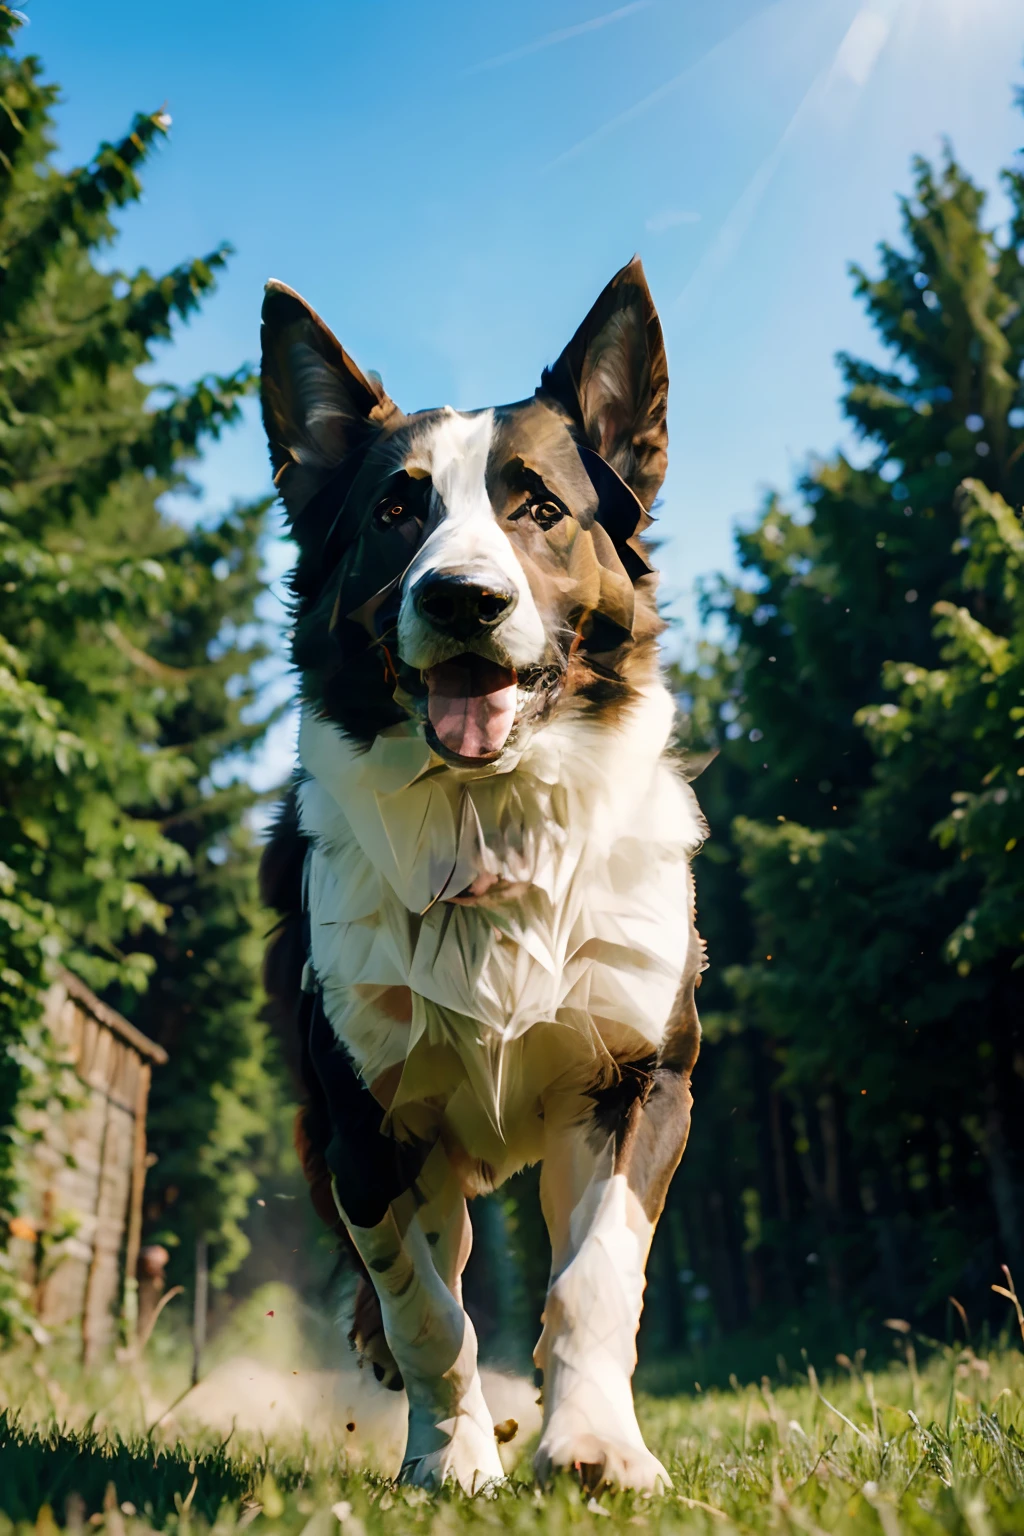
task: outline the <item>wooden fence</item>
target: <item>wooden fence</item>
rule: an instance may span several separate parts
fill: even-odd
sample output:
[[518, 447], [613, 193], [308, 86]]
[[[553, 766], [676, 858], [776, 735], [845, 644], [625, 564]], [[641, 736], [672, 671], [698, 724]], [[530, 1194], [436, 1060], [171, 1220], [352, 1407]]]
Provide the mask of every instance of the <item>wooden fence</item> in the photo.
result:
[[118, 1317], [124, 1317], [129, 1335], [134, 1327], [138, 1262], [146, 1169], [146, 1113], [152, 1066], [166, 1062], [166, 1052], [93, 994], [77, 977], [64, 970], [48, 994], [45, 1020], [77, 1082], [71, 1107], [52, 1109], [27, 1128], [36, 1134], [26, 1148], [26, 1203], [13, 1228], [18, 1269], [31, 1281], [39, 1323], [49, 1333], [78, 1332], [85, 1363], [95, 1363], [115, 1342]]

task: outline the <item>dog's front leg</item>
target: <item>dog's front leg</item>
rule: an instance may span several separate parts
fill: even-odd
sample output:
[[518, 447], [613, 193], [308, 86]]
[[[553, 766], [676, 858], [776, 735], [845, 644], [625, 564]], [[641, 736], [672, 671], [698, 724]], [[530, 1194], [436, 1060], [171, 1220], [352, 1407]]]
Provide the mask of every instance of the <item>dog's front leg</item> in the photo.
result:
[[354, 1244], [369, 1272], [380, 1301], [384, 1332], [405, 1384], [409, 1405], [408, 1438], [400, 1476], [403, 1481], [434, 1487], [455, 1479], [468, 1493], [504, 1476], [477, 1368], [477, 1338], [461, 1301], [461, 1273], [469, 1254], [470, 1230], [465, 1201], [456, 1184], [442, 1148], [438, 1144], [411, 1191], [391, 1204], [382, 1220], [371, 1228], [351, 1223], [339, 1197], [338, 1205]]
[[404, 1382], [409, 1404], [408, 1439], [400, 1477], [407, 1481], [433, 1487], [455, 1479], [470, 1493], [504, 1475], [478, 1374], [476, 1334], [461, 1302], [461, 1275], [471, 1247], [471, 1230], [464, 1196], [439, 1140], [424, 1158], [425, 1144], [401, 1143], [381, 1129], [382, 1108], [357, 1075], [346, 1052], [338, 1045], [318, 999], [313, 1004], [309, 1040], [310, 1058], [322, 1086], [333, 1133], [325, 1152], [336, 1205], [379, 1298], [384, 1334]]
[[533, 1357], [543, 1373], [544, 1421], [534, 1467], [543, 1482], [557, 1469], [575, 1470], [589, 1486], [610, 1485], [650, 1491], [671, 1486], [669, 1475], [645, 1445], [635, 1414], [631, 1382], [636, 1363], [635, 1339], [641, 1315], [648, 1252], [667, 1189], [688, 1135], [690, 1104], [689, 1076], [699, 1035], [692, 999], [677, 1027], [681, 1049], [676, 1060], [664, 1059], [653, 1073], [646, 1098], [636, 1097], [610, 1130], [600, 1113], [546, 1113], [545, 1149], [540, 1192], [552, 1245], [552, 1268], [541, 1337]]
[[[635, 1338], [642, 1307], [645, 1266], [653, 1228], [624, 1173], [615, 1170], [613, 1137], [597, 1152], [586, 1145], [587, 1128], [576, 1124], [547, 1139], [541, 1183], [542, 1200], [552, 1242], [552, 1269], [540, 1337], [533, 1358], [543, 1374], [544, 1423], [534, 1465], [539, 1479], [545, 1483], [556, 1470], [575, 1470], [589, 1486], [612, 1485], [648, 1490], [671, 1486], [667, 1472], [645, 1445], [635, 1414], [631, 1382], [636, 1361]], [[589, 1162], [589, 1177], [581, 1181], [578, 1175]]]

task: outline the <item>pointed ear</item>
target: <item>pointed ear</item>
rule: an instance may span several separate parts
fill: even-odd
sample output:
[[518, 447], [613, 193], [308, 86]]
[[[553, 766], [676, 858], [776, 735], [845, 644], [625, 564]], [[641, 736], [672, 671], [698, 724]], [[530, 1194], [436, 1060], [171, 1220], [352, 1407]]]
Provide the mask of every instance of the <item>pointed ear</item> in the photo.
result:
[[364, 375], [317, 314], [293, 290], [273, 280], [266, 287], [262, 313], [261, 395], [264, 425], [267, 432], [276, 485], [291, 518], [295, 520], [353, 452], [362, 447], [397, 410], [378, 379]]
[[668, 372], [661, 327], [639, 258], [635, 258], [610, 281], [556, 363], [542, 375], [541, 390], [563, 405], [586, 440], [611, 464], [648, 511], [662, 483], [667, 465], [667, 412]]

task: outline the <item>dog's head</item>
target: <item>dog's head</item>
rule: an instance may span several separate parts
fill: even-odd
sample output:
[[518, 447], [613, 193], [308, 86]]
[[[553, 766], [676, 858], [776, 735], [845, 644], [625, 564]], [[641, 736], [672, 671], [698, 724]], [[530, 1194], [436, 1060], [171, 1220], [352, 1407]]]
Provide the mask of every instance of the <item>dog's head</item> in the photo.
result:
[[614, 277], [531, 400], [466, 414], [447, 407], [406, 415], [389, 399], [376, 375], [364, 375], [305, 301], [281, 283], [269, 284], [263, 310], [262, 400], [275, 477], [298, 545], [294, 658], [306, 699], [362, 742], [409, 715], [422, 718], [430, 746], [454, 766], [497, 763], [561, 708], [610, 709], [627, 699], [656, 663], [655, 581], [640, 540], [667, 464], [667, 370], [661, 327], [638, 259]]

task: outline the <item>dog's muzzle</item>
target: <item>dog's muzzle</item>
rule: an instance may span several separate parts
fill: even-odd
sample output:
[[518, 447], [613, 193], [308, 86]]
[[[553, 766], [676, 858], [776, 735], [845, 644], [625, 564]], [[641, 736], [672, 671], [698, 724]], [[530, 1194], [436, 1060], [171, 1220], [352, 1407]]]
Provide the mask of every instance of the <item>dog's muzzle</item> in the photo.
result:
[[[495, 764], [508, 746], [524, 711], [536, 712], [535, 692], [530, 675], [547, 672], [543, 626], [535, 610], [530, 626], [531, 598], [497, 562], [478, 559], [411, 572], [399, 624], [399, 657], [409, 694], [421, 701], [426, 740], [437, 753], [455, 766]], [[515, 631], [525, 614], [528, 624]]]

